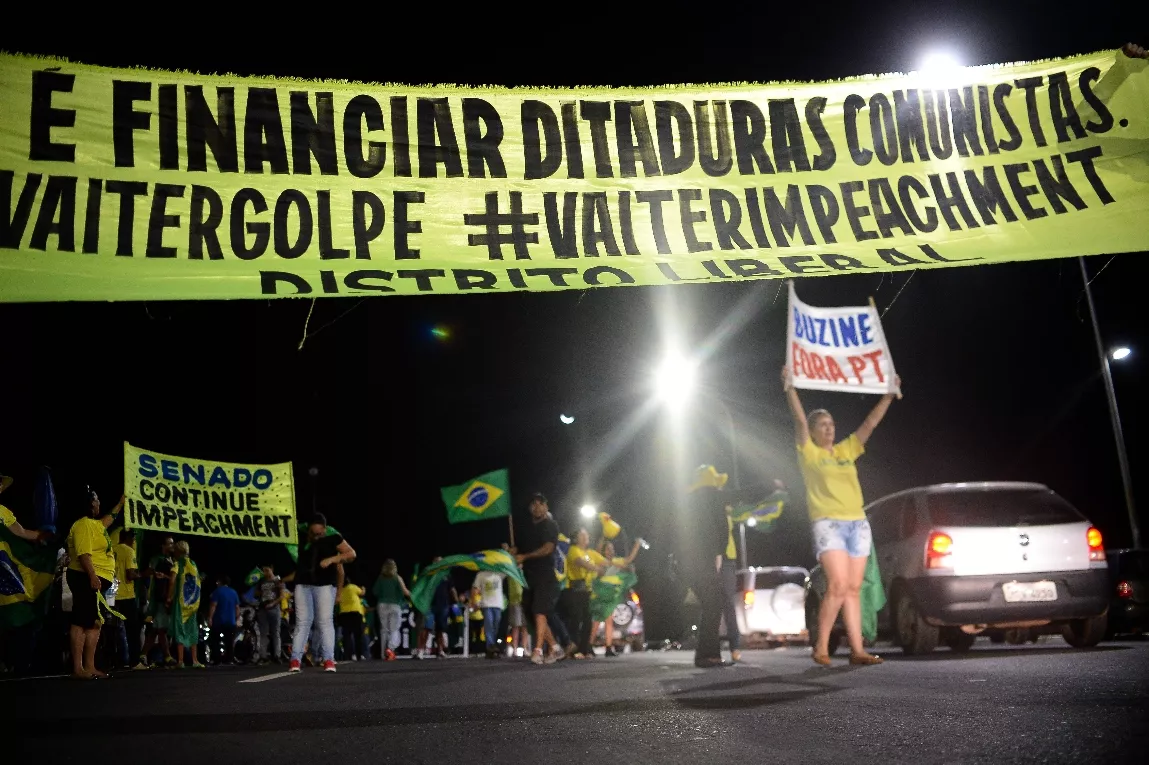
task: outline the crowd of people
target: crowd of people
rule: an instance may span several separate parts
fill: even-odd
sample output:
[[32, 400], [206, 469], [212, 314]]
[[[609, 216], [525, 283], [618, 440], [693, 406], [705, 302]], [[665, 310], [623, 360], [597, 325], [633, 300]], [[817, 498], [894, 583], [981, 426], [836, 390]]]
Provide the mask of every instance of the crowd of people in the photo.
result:
[[[488, 658], [531, 658], [537, 663], [593, 657], [592, 634], [606, 623], [606, 656], [614, 656], [610, 616], [592, 619], [590, 583], [598, 576], [632, 569], [640, 541], [625, 558], [614, 556], [612, 540], [604, 537], [593, 547], [587, 529], [576, 530], [573, 543], [560, 533], [543, 494], [532, 495], [530, 531], [518, 549], [503, 545], [516, 557], [527, 577], [528, 587], [500, 572], [481, 570], [467, 588], [456, 588], [454, 577], [445, 578], [434, 591], [427, 613], [413, 612], [412, 593], [394, 560], [388, 559], [372, 582], [359, 582], [354, 571], [355, 549], [318, 513], [302, 524], [295, 568], [282, 578], [269, 563], [252, 569], [237, 590], [227, 575], [214, 576], [209, 585], [192, 557], [189, 540], [151, 535], [158, 548], [142, 567], [136, 549], [146, 543], [144, 532], [121, 528], [124, 498], [108, 509], [94, 491], [87, 490], [85, 514], [71, 526], [57, 555], [57, 572], [37, 623], [6, 631], [0, 657], [3, 669], [48, 670], [64, 664], [76, 679], [104, 679], [111, 671], [158, 669], [201, 669], [211, 664], [286, 664], [292, 673], [312, 665], [334, 673], [337, 661], [394, 660], [405, 653], [414, 659], [447, 656], [461, 648], [466, 632]], [[50, 531], [26, 529], [8, 508], [0, 507], [6, 531], [33, 544], [46, 545], [55, 539]]]
[[[530, 521], [516, 546], [504, 545], [519, 566], [527, 586], [501, 572], [482, 569], [461, 593], [449, 575], [437, 583], [423, 614], [411, 612], [412, 593], [393, 560], [387, 560], [369, 588], [353, 579], [354, 548], [317, 513], [301, 525], [294, 570], [280, 578], [271, 565], [261, 565], [245, 578], [246, 592], [236, 592], [226, 575], [217, 576], [209, 597], [201, 599], [202, 577], [187, 540], [161, 537], [158, 551], [142, 569], [136, 559], [142, 533], [117, 527], [125, 498], [107, 511], [94, 491], [86, 490], [83, 516], [72, 525], [57, 556], [56, 577], [39, 619], [8, 636], [1, 658], [11, 667], [31, 668], [39, 643], [49, 663], [67, 661], [74, 679], [106, 678], [109, 669], [204, 668], [207, 662], [263, 664], [287, 660], [289, 672], [300, 672], [305, 664], [336, 672], [336, 661], [393, 660], [406, 649], [413, 659], [447, 656], [460, 643], [458, 624], [481, 640], [487, 658], [527, 657], [536, 665], [595, 657], [592, 638], [603, 630], [606, 656], [615, 656], [611, 599], [594, 585], [631, 571], [643, 540], [636, 540], [626, 555], [615, 554], [626, 544], [617, 524], [606, 522], [595, 544], [587, 528], [578, 528], [570, 538], [562, 534], [543, 493], [529, 496]], [[827, 637], [840, 612], [844, 619], [852, 664], [870, 665], [882, 662], [862, 644], [859, 594], [872, 545], [855, 464], [896, 395], [884, 395], [858, 429], [837, 443], [833, 416], [821, 409], [806, 413], [785, 369], [782, 381], [794, 420], [797, 455], [805, 483], [816, 556], [827, 578], [812, 654], [813, 662], [828, 667]], [[727, 666], [720, 652], [720, 622], [725, 621], [731, 661], [740, 660], [736, 603], [736, 557], [726, 475], [707, 464], [697, 470], [683, 500], [681, 564], [699, 604], [695, 665], [704, 668]], [[9, 509], [0, 505], [4, 533], [20, 544], [46, 545], [54, 539], [53, 529], [27, 530]], [[405, 610], [415, 640], [401, 636]], [[0, 475], [0, 492], [13, 481]]]

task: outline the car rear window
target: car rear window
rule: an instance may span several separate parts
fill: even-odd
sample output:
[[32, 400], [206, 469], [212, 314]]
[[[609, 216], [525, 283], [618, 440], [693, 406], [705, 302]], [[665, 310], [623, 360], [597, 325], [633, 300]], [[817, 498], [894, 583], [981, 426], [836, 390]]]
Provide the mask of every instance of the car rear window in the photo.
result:
[[1118, 568], [1121, 576], [1139, 579], [1149, 579], [1149, 553], [1140, 551], [1122, 553], [1119, 557]]
[[988, 489], [934, 493], [927, 496], [927, 505], [932, 524], [942, 526], [1005, 527], [1023, 525], [1042, 525], [1078, 522], [1085, 520], [1069, 503], [1052, 491], [1025, 489]]

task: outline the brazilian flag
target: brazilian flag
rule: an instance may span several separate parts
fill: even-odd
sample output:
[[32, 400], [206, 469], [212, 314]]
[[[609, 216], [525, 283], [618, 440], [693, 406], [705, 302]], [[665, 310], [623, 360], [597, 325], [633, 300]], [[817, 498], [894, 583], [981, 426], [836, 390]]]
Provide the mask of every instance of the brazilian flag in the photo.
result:
[[785, 504], [789, 499], [788, 493], [781, 491], [776, 491], [762, 500], [753, 504], [740, 504], [733, 509], [731, 520], [735, 523], [745, 523], [753, 520], [753, 528], [760, 531], [769, 531], [781, 515]]
[[453, 524], [509, 516], [510, 510], [509, 473], [505, 468], [484, 474], [458, 485], [441, 488], [442, 501], [446, 507], [449, 522]]
[[47, 612], [48, 594], [53, 582], [56, 563], [56, 547], [29, 542], [16, 536], [6, 527], [0, 524], [0, 627], [16, 628], [31, 623]]
[[496, 549], [482, 551], [467, 555], [448, 556], [437, 562], [431, 564], [421, 572], [411, 591], [411, 602], [418, 612], [425, 614], [429, 611], [435, 589], [448, 575], [452, 568], [459, 567], [472, 571], [493, 571], [507, 576], [515, 580], [524, 587], [528, 586], [514, 557], [504, 550]]
[[633, 572], [623, 570], [613, 573], [609, 573], [595, 578], [591, 584], [592, 594], [590, 605], [592, 620], [597, 621], [605, 621], [610, 618], [616, 607], [628, 597], [629, 592], [637, 583], [637, 577]]

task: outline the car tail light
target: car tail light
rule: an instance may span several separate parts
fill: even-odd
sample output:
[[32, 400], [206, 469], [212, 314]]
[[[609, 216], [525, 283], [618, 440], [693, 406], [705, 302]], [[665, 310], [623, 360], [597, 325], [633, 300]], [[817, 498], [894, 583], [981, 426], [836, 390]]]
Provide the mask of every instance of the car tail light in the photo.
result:
[[925, 557], [925, 568], [930, 569], [952, 569], [952, 552], [953, 540], [947, 533], [932, 531], [929, 536], [927, 543]]
[[743, 598], [744, 606], [747, 608], [752, 608], [755, 603], [755, 593], [752, 589], [744, 592]]
[[1090, 527], [1087, 531], [1086, 536], [1089, 549], [1089, 561], [1105, 561], [1105, 555], [1102, 536], [1101, 532], [1095, 527]]
[[1125, 599], [1132, 598], [1133, 594], [1133, 589], [1131, 585], [1128, 581], [1122, 581], [1118, 583], [1116, 588], [1118, 596]]

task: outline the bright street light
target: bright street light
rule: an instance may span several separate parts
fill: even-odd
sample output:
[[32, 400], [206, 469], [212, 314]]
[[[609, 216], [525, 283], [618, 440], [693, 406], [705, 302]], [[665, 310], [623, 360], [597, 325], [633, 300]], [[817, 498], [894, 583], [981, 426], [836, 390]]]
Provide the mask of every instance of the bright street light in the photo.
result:
[[1118, 361], [1125, 359], [1131, 355], [1131, 349], [1127, 347], [1118, 347], [1112, 351], [1111, 356], [1112, 359]]
[[751, 517], [746, 520], [746, 525], [752, 528], [757, 525], [757, 519], [752, 517]]
[[689, 397], [693, 389], [696, 375], [696, 362], [676, 352], [669, 354], [659, 365], [655, 371], [655, 388], [658, 398], [666, 404], [672, 407], [681, 407]]
[[935, 51], [926, 55], [923, 59], [919, 69], [921, 73], [933, 76], [948, 76], [961, 69], [961, 64], [953, 54], [947, 51]]
[[589, 519], [594, 517], [597, 510], [595, 506], [590, 504], [585, 504], [580, 509], [580, 513], [582, 517]]
[[955, 55], [947, 51], [938, 50], [925, 55], [916, 73], [919, 79], [928, 87], [943, 88], [960, 84], [963, 78], [963, 68], [961, 63]]

